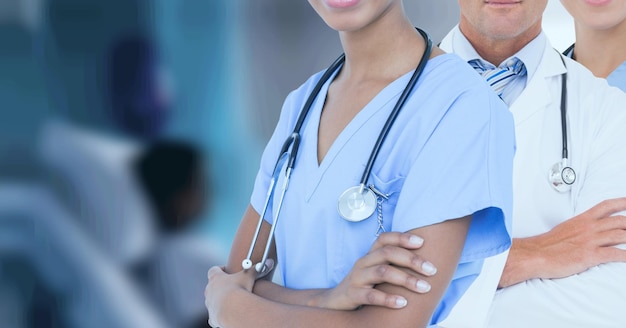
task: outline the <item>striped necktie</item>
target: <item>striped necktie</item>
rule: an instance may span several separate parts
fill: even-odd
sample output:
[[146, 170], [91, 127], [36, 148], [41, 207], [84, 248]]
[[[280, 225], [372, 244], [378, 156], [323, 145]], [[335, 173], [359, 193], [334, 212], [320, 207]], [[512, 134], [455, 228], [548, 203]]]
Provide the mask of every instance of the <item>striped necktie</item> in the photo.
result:
[[525, 76], [527, 73], [524, 63], [516, 57], [514, 57], [505, 62], [500, 67], [496, 67], [479, 59], [473, 59], [468, 62], [477, 72], [483, 76], [483, 77], [501, 99], [507, 86], [516, 78]]

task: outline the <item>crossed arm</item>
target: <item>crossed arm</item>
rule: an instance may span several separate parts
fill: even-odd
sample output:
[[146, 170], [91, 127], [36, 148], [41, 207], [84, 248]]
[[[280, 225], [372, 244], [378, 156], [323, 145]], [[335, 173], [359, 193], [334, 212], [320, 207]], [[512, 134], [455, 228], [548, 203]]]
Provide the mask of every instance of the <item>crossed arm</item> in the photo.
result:
[[[504, 288], [528, 280], [537, 278], [548, 279], [562, 278], [583, 272], [590, 268], [604, 263], [617, 262], [626, 262], [626, 250], [613, 247], [622, 244], [626, 244], [626, 217], [617, 214], [626, 210], [626, 197], [605, 200], [586, 211], [561, 223], [548, 232], [535, 236], [523, 238], [514, 238], [503, 273], [498, 284], [499, 288]], [[384, 259], [399, 267], [409, 267], [402, 265], [409, 259], [394, 246], [395, 256], [389, 256]], [[409, 276], [403, 271], [396, 281], [402, 281]], [[380, 299], [391, 295], [379, 295]], [[380, 245], [391, 245], [381, 241]], [[394, 283], [388, 279], [387, 282]]]
[[556, 226], [551, 230], [540, 235], [524, 238], [514, 238], [499, 284], [500, 289], [534, 278], [542, 278], [546, 279], [567, 277], [584, 271], [600, 264], [612, 262], [626, 262], [626, 250], [619, 249], [612, 246], [626, 243], [626, 217], [614, 214], [626, 210], [626, 198], [618, 198], [603, 201], [590, 209]]
[[[250, 325], [278, 327], [320, 327], [348, 327], [355, 326], [364, 327], [385, 325], [391, 327], [424, 327], [428, 324], [433, 312], [440, 301], [457, 266], [471, 220], [470, 216], [412, 230], [407, 234], [385, 234], [372, 248], [369, 254], [357, 262], [349, 275], [335, 289], [295, 291], [260, 280], [256, 282], [253, 270], [241, 271], [240, 262], [245, 256], [259, 215], [249, 206], [237, 234], [226, 271], [238, 273], [227, 274], [215, 266], [209, 272], [209, 282], [205, 291], [207, 308], [213, 325], [224, 327], [241, 327]], [[420, 256], [431, 259], [438, 270], [436, 275], [427, 276], [419, 275], [418, 272], [426, 273], [424, 263], [417, 255], [418, 247]], [[428, 236], [422, 246], [418, 238], [410, 236]], [[373, 303], [386, 306], [364, 306], [354, 309], [359, 305]], [[390, 261], [398, 263], [403, 269], [389, 265]], [[260, 256], [256, 250], [253, 258], [259, 260]], [[264, 225], [262, 229], [268, 229], [270, 225]]]

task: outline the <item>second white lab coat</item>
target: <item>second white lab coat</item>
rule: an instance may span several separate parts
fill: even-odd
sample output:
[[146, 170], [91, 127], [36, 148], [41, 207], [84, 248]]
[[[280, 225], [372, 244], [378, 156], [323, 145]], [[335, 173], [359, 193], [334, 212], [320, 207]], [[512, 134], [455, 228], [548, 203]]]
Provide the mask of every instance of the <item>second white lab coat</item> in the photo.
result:
[[[514, 168], [514, 198], [513, 237], [527, 237], [547, 232], [560, 223], [587, 210], [603, 200], [626, 196], [626, 95], [617, 88], [609, 87], [605, 80], [596, 78], [585, 67], [566, 57], [566, 68], [557, 53], [547, 41], [538, 69], [521, 95], [510, 107], [515, 119], [517, 146]], [[563, 279], [534, 279], [497, 291], [496, 287], [506, 259], [506, 253], [487, 260], [482, 273], [441, 326], [448, 328], [493, 327], [626, 327], [626, 263], [605, 264]], [[560, 116], [561, 74], [567, 70], [567, 113], [569, 154], [571, 166], [576, 170], [577, 179], [570, 192], [560, 193], [552, 189], [547, 178], [550, 167], [560, 159], [562, 146]], [[441, 42], [441, 49], [454, 53], [452, 39], [459, 29], [455, 29]]]

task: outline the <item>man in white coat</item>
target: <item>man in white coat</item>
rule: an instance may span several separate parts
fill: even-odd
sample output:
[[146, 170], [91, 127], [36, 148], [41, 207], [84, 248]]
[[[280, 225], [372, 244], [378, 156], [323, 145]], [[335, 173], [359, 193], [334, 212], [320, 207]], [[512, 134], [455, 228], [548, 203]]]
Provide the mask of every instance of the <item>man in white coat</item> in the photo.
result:
[[[552, 47], [541, 29], [542, 15], [548, 0], [459, 0], [461, 11], [460, 23], [442, 40], [441, 49], [459, 55], [483, 75], [510, 107], [516, 123], [517, 152], [514, 167], [514, 190], [513, 243], [507, 258], [506, 254], [487, 261], [480, 276], [442, 326], [449, 328], [469, 327], [626, 327], [626, 250], [621, 249], [626, 242], [626, 218], [620, 214], [626, 207], [626, 188], [626, 94], [608, 86], [604, 80], [596, 78], [580, 64], [562, 56]], [[558, 191], [548, 177], [552, 167], [563, 161], [563, 146], [561, 112], [561, 96], [565, 97], [567, 146], [567, 165], [575, 170], [575, 180], [571, 185], [561, 184]], [[561, 81], [566, 78], [565, 94]]]

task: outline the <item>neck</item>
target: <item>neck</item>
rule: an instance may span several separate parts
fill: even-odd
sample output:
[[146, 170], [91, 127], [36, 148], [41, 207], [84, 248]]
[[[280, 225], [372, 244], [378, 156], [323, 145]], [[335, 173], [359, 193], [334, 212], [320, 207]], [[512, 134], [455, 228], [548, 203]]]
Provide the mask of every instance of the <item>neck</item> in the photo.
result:
[[601, 30], [589, 28], [577, 23], [575, 27], [576, 33], [576, 45], [574, 51], [574, 58], [580, 63], [589, 69], [595, 76], [605, 78], [619, 66], [626, 61], [626, 20], [614, 28]]
[[424, 50], [425, 42], [419, 33], [404, 14], [401, 8], [393, 7], [379, 19], [371, 24], [357, 31], [340, 31], [340, 38], [346, 57], [346, 61], [340, 74], [342, 78], [346, 78], [350, 80], [387, 79], [393, 80], [416, 67]]
[[539, 35], [541, 31], [541, 25], [537, 24], [518, 35], [513, 37], [491, 37], [473, 28], [462, 16], [459, 25], [461, 31], [481, 57], [487, 61], [497, 66], [518, 52]]

